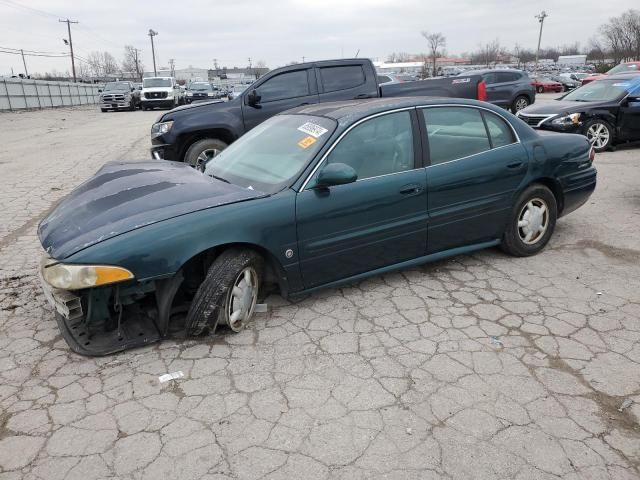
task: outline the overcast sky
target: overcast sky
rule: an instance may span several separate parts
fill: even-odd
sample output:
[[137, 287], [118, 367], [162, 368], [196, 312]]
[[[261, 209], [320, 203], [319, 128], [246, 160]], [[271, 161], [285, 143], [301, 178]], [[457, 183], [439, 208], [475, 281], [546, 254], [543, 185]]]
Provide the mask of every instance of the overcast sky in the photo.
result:
[[[176, 68], [193, 67], [212, 68], [214, 57], [220, 66], [246, 66], [250, 56], [253, 64], [262, 59], [271, 68], [296, 61], [354, 56], [359, 49], [359, 56], [383, 60], [391, 51], [417, 53], [427, 48], [420, 34], [422, 30], [441, 32], [446, 36], [448, 54], [472, 51], [480, 44], [497, 38], [510, 50], [516, 42], [524, 47], [536, 48], [538, 24], [534, 16], [544, 7], [549, 15], [545, 22], [542, 46], [555, 46], [579, 41], [583, 44], [609, 18], [638, 5], [638, 0], [588, 0], [544, 3], [521, 0], [220, 0], [213, 1], [197, 0], [0, 0], [0, 47], [61, 53], [67, 51], [62, 39], [67, 37], [66, 24], [58, 22], [58, 17], [80, 21], [71, 27], [75, 52], [84, 58], [93, 50], [107, 50], [120, 61], [124, 44], [130, 44], [141, 49], [145, 68], [152, 68], [151, 48], [147, 33], [150, 27], [160, 33], [155, 39], [159, 67], [167, 64], [169, 58], [175, 58]], [[60, 71], [70, 70], [69, 58], [26, 57], [29, 72]], [[0, 52], [0, 75], [23, 71], [21, 57]]]

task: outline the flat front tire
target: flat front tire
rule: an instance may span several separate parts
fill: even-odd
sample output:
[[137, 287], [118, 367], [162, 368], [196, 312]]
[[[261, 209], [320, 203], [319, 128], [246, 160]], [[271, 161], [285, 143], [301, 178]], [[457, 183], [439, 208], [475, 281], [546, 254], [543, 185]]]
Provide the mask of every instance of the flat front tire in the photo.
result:
[[519, 197], [514, 206], [502, 239], [501, 248], [507, 253], [519, 257], [535, 255], [545, 247], [552, 235], [555, 227], [558, 212], [556, 199], [552, 192], [545, 185], [533, 184], [526, 189]]
[[203, 282], [198, 289], [188, 311], [186, 322], [186, 330], [189, 335], [200, 335], [207, 332], [215, 332], [217, 325], [227, 325], [233, 332], [238, 332], [244, 329], [253, 316], [261, 285], [264, 261], [258, 253], [252, 250], [234, 248], [225, 251], [212, 263]]
[[190, 146], [185, 155], [184, 162], [197, 169], [201, 169], [205, 163], [225, 149], [228, 145], [224, 142], [220, 140], [211, 138], [206, 138], [196, 142]]

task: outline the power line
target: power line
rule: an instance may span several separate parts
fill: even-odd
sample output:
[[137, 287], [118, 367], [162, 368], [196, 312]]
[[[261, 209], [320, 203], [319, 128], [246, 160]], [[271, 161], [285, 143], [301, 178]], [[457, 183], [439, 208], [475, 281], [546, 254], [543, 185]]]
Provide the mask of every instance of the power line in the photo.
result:
[[0, 0], [0, 2], [8, 6], [15, 8], [22, 8], [30, 11], [41, 16], [57, 18], [61, 16], [41, 10], [18, 3], [11, 0]]
[[0, 49], [13, 51], [18, 52], [24, 51], [25, 52], [37, 54], [51, 54], [55, 55], [60, 54], [65, 54], [66, 56], [66, 53], [62, 52], [39, 51], [24, 49], [16, 49], [16, 48], [0, 46]]
[[[48, 54], [42, 54], [28, 53], [24, 52], [24, 56], [44, 57], [55, 58], [63, 58], [71, 56], [68, 54], [56, 54], [52, 55]], [[15, 55], [21, 55], [23, 54], [19, 51], [15, 52], [16, 51], [5, 51], [1, 49], [0, 48], [0, 53], [10, 54]]]

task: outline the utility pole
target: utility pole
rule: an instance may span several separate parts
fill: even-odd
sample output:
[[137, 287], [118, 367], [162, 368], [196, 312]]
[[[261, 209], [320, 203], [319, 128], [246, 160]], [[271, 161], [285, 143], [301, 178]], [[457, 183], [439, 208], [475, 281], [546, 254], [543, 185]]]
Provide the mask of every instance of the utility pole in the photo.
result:
[[307, 57], [303, 56], [301, 57], [302, 59], [302, 63], [305, 63], [305, 58]]
[[175, 69], [174, 70], [175, 59], [172, 58], [170, 59], [169, 60], [170, 69], [171, 73], [171, 77], [172, 77], [176, 76], [174, 75]]
[[548, 14], [543, 10], [540, 14], [535, 16], [538, 20], [540, 24], [539, 34], [539, 38], [538, 41], [535, 62], [535, 69], [537, 72], [538, 66], [539, 56], [541, 41], [544, 20], [547, 16], [548, 18]]
[[75, 24], [80, 23], [77, 21], [72, 21], [68, 18], [64, 20], [60, 19], [59, 20], [60, 23], [67, 23], [68, 31], [68, 37], [70, 49], [72, 67], [73, 81], [75, 84], [76, 80], [76, 75], [74, 57], [72, 39], [71, 35], [70, 24], [74, 23]]
[[24, 52], [21, 48], [21, 52], [24, 68], [25, 74], [25, 78], [28, 78], [28, 73], [25, 59]]
[[134, 48], [136, 75], [137, 73], [137, 79], [142, 82], [142, 73], [140, 70], [139, 56], [140, 49]]
[[150, 36], [152, 49], [152, 53], [154, 70], [154, 76], [157, 76], [156, 62], [155, 55], [154, 42], [153, 37], [158, 35], [158, 32], [155, 31], [151, 29], [149, 29], [148, 35]]

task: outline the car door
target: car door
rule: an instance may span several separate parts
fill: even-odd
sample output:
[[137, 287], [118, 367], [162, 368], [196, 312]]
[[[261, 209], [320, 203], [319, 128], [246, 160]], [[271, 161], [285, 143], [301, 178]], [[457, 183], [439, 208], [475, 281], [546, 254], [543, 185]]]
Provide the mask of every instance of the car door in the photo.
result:
[[505, 97], [504, 91], [499, 81], [498, 74], [497, 72], [489, 72], [482, 75], [484, 81], [486, 85], [487, 100], [491, 103], [502, 106], [506, 103], [504, 99]]
[[638, 87], [630, 93], [628, 97], [623, 100], [618, 112], [618, 122], [620, 134], [620, 137], [627, 140], [640, 140], [640, 87]]
[[429, 223], [428, 228], [428, 253], [432, 253], [500, 238], [510, 213], [515, 196], [525, 177], [528, 166], [528, 156], [511, 125], [501, 116], [481, 107], [461, 106], [442, 106], [419, 109], [419, 116], [423, 129], [423, 137], [428, 145], [429, 163], [426, 169]]
[[[355, 125], [332, 148], [297, 196], [296, 212], [300, 269], [305, 288], [310, 288], [424, 255], [426, 250], [426, 180], [424, 168], [420, 165], [421, 157], [418, 128], [414, 108], [375, 116]], [[354, 168], [358, 176], [356, 182], [325, 188], [315, 187], [315, 180], [323, 167], [332, 163], [345, 163]]]
[[289, 70], [270, 77], [255, 87], [256, 93], [259, 97], [259, 101], [254, 105], [249, 104], [249, 94], [253, 89], [243, 94], [243, 104], [242, 108], [244, 124], [247, 131], [271, 117], [283, 111], [297, 106], [318, 103], [317, 89], [313, 70], [308, 68], [296, 70]]
[[360, 61], [353, 64], [346, 64], [342, 63], [336, 65], [328, 64], [324, 64], [316, 68], [319, 90], [319, 102], [325, 102], [356, 99], [372, 98], [378, 96], [378, 86], [377, 75], [375, 81], [371, 82], [367, 82], [364, 66]]

